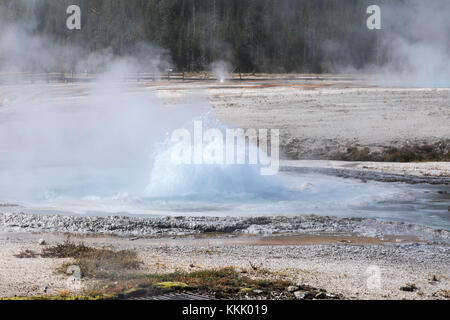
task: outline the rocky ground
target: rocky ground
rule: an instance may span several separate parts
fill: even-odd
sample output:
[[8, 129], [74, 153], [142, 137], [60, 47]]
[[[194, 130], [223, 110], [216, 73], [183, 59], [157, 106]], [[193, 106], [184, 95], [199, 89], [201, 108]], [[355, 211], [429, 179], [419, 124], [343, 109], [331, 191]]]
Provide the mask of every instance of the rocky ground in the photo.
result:
[[[109, 246], [119, 249], [136, 249], [143, 263], [142, 270], [153, 273], [204, 270], [213, 268], [234, 267], [256, 277], [274, 277], [291, 281], [298, 284], [321, 288], [349, 299], [449, 299], [450, 281], [449, 267], [450, 263], [450, 232], [405, 224], [362, 219], [342, 219], [312, 216], [247, 218], [212, 218], [190, 217], [152, 219], [148, 218], [115, 217], [105, 218], [24, 215], [3, 213], [0, 217], [3, 230], [0, 234], [0, 259], [1, 263], [0, 296], [29, 295], [42, 294], [43, 288], [48, 287], [47, 294], [54, 294], [67, 289], [67, 276], [57, 271], [65, 259], [23, 258], [14, 257], [27, 249], [37, 253], [44, 247], [37, 242], [43, 238], [48, 246], [66, 241], [69, 232], [72, 241], [98, 247]], [[406, 291], [413, 283], [418, 289]], [[87, 287], [92, 284], [87, 280], [83, 285]]]
[[281, 216], [245, 217], [241, 216], [231, 217], [200, 217], [190, 216], [151, 218], [120, 216], [99, 217], [93, 216], [43, 215], [15, 213], [0, 213], [0, 225], [2, 229], [13, 231], [42, 232], [60, 232], [80, 234], [100, 234], [132, 237], [177, 236], [218, 233], [260, 235], [268, 235], [290, 233], [308, 234], [325, 232], [332, 233], [356, 233], [362, 236], [383, 238], [384, 235], [415, 236], [427, 241], [450, 244], [450, 231], [434, 229], [416, 225], [397, 222], [379, 221], [374, 219], [352, 218], [341, 218], [311, 215], [289, 216]]

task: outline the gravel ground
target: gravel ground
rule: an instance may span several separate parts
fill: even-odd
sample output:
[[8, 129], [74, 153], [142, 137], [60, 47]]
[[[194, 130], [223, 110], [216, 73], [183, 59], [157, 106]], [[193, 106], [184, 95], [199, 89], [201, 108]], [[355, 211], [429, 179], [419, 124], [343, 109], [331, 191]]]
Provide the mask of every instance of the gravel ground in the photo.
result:
[[[450, 292], [450, 250], [448, 245], [397, 237], [385, 242], [380, 243], [377, 238], [367, 238], [361, 239], [356, 234], [341, 236], [333, 232], [325, 241], [323, 233], [312, 237], [296, 238], [292, 235], [280, 235], [276, 239], [253, 235], [227, 234], [196, 235], [171, 237], [143, 238], [75, 234], [70, 237], [72, 241], [84, 243], [91, 246], [113, 246], [118, 249], [136, 249], [143, 263], [142, 268], [144, 272], [156, 272], [161, 273], [182, 270], [189, 271], [232, 266], [253, 277], [273, 277], [290, 280], [296, 283], [325, 289], [329, 292], [341, 294], [348, 299], [448, 299]], [[50, 245], [61, 243], [67, 238], [67, 234], [19, 232], [18, 231], [0, 232], [0, 258], [2, 271], [0, 275], [0, 296], [27, 295], [43, 294], [43, 287], [48, 286], [48, 295], [67, 289], [66, 281], [67, 277], [55, 271], [65, 260], [36, 258], [20, 259], [12, 256], [26, 249], [39, 252], [42, 247], [38, 245], [38, 240], [42, 238]], [[409, 283], [415, 284], [419, 290], [412, 292], [406, 292], [399, 289]], [[379, 286], [369, 286], [375, 274], [379, 272]], [[92, 283], [85, 281], [84, 288], [89, 287]], [[291, 244], [283, 246], [283, 240]], [[441, 241], [448, 243], [448, 238]], [[255, 272], [251, 266], [258, 268]], [[292, 242], [291, 237], [298, 240]], [[329, 239], [336, 236], [336, 240]]]
[[60, 274], [57, 270], [66, 260], [62, 259], [20, 258], [13, 256], [25, 250], [31, 250], [38, 253], [42, 247], [38, 245], [38, 240], [32, 242], [28, 237], [21, 234], [0, 233], [0, 297], [31, 296], [44, 294], [44, 288], [48, 287], [47, 293], [57, 295], [59, 290], [67, 290], [67, 276]]
[[[447, 294], [447, 299], [450, 287], [448, 266], [450, 262], [449, 251], [448, 247], [413, 244], [355, 245], [338, 244], [299, 246], [226, 246], [214, 245], [199, 247], [201, 248], [175, 244], [170, 246], [154, 249], [148, 246], [141, 253], [145, 261], [154, 261], [155, 257], [164, 264], [177, 268], [188, 269], [192, 264], [198, 268], [208, 268], [228, 266], [249, 269], [250, 262], [260, 268], [274, 272], [279, 277], [288, 279], [300, 284], [306, 284], [340, 294], [349, 299], [418, 299], [423, 298], [430, 299]], [[372, 266], [379, 268], [381, 284], [379, 288], [369, 289], [366, 283], [371, 274], [369, 272]], [[419, 289], [419, 293], [407, 293], [398, 289], [408, 283], [414, 283]], [[441, 281], [435, 283], [429, 281], [434, 275]]]
[[307, 234], [324, 232], [341, 233], [357, 233], [363, 236], [376, 237], [381, 238], [387, 235], [410, 235], [419, 237], [424, 240], [444, 244], [450, 244], [450, 231], [429, 228], [417, 225], [360, 218], [343, 218], [309, 215], [290, 216], [216, 217], [201, 217], [189, 216], [150, 218], [119, 216], [98, 217], [92, 216], [39, 215], [35, 214], [12, 213], [0, 213], [0, 227], [5, 230], [36, 232], [60, 232], [84, 234], [106, 234], [110, 235], [146, 237], [151, 236], [175, 236], [208, 233], [235, 233], [259, 235], [266, 235], [288, 233], [300, 233]]
[[[449, 298], [450, 280], [450, 232], [400, 223], [378, 221], [370, 219], [344, 219], [314, 216], [270, 217], [234, 217], [230, 218], [194, 217], [139, 218], [129, 217], [85, 217], [13, 214], [0, 214], [0, 262], [2, 271], [0, 275], [0, 296], [29, 295], [43, 294], [43, 287], [48, 286], [48, 294], [54, 294], [67, 289], [67, 277], [56, 272], [65, 260], [36, 258], [19, 259], [13, 256], [25, 250], [40, 251], [38, 240], [42, 238], [50, 245], [63, 242], [70, 232], [72, 240], [95, 246], [112, 246], [122, 249], [136, 248], [143, 263], [143, 271], [154, 272], [170, 272], [176, 270], [196, 270], [232, 266], [258, 277], [267, 277], [267, 270], [273, 276], [324, 289], [330, 292], [338, 293], [349, 299], [436, 299]], [[367, 282], [374, 270], [380, 272], [380, 287], [368, 287]], [[398, 288], [413, 282], [419, 289], [414, 292], [405, 292]], [[254, 271], [250, 265], [256, 266], [258, 270]], [[91, 285], [87, 280], [85, 287]], [[439, 281], [432, 281], [434, 277]]]

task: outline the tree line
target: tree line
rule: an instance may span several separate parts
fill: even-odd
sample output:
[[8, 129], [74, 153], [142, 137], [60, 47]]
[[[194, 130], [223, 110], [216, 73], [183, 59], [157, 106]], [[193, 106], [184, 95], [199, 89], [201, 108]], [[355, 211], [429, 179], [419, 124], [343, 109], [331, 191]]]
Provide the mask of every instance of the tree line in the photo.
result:
[[[340, 66], [350, 65], [357, 69], [370, 64], [383, 63], [383, 56], [377, 45], [383, 31], [368, 30], [366, 23], [368, 6], [384, 0], [188, 0], [0, 0], [3, 22], [25, 22], [30, 24], [29, 28], [33, 34], [49, 36], [60, 46], [77, 46], [85, 54], [109, 48], [114, 55], [121, 56], [133, 54], [139, 44], [150, 43], [166, 51], [175, 69], [189, 71], [205, 70], [215, 61], [226, 60], [236, 72], [312, 72], [316, 73], [333, 71]], [[66, 25], [66, 8], [74, 3], [81, 8], [82, 30], [67, 30]], [[73, 62], [64, 61], [67, 65]]]

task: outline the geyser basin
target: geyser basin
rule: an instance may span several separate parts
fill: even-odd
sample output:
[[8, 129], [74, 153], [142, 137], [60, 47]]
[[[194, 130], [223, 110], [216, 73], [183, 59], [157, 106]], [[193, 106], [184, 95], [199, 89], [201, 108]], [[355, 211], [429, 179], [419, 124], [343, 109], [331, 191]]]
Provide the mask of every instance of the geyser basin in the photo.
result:
[[[92, 214], [99, 215], [122, 214], [159, 215], [254, 215], [313, 214], [347, 217], [367, 217], [421, 224], [439, 228], [450, 229], [448, 186], [411, 185], [400, 183], [366, 182], [311, 173], [305, 174], [283, 172], [275, 176], [261, 177], [257, 166], [176, 166], [163, 159], [168, 147], [164, 143], [171, 131], [205, 115], [210, 110], [203, 100], [180, 106], [165, 105], [150, 91], [119, 87], [109, 84], [93, 88], [90, 94], [54, 98], [43, 94], [38, 87], [19, 88], [16, 96], [21, 98], [11, 101], [0, 109], [0, 202], [3, 211], [39, 213]], [[4, 204], [16, 204], [20, 206], [8, 206]], [[55, 86], [58, 90], [67, 87]]]
[[[230, 193], [227, 189], [222, 196], [217, 193], [205, 195], [198, 194], [184, 197], [138, 197], [125, 193], [104, 197], [100, 197], [94, 194], [82, 197], [75, 197], [53, 194], [48, 194], [48, 199], [29, 201], [18, 201], [19, 207], [4, 208], [5, 210], [19, 212], [49, 214], [61, 213], [66, 214], [111, 215], [193, 215], [212, 216], [313, 214], [342, 217], [364, 217], [418, 224], [450, 230], [450, 221], [448, 211], [449, 195], [445, 193], [450, 191], [447, 186], [422, 185], [413, 185], [402, 183], [389, 183], [370, 181], [364, 182], [354, 179], [348, 179], [318, 174], [281, 173], [278, 179], [282, 179], [286, 188], [268, 192]], [[238, 183], [253, 183], [250, 181], [241, 181]]]

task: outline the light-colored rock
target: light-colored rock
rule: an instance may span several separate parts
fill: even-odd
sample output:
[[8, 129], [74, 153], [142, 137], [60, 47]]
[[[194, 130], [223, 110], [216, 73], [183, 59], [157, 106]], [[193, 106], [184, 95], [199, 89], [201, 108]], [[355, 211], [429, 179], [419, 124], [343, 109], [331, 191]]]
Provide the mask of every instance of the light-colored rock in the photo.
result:
[[296, 286], [289, 286], [287, 289], [288, 292], [294, 292], [298, 290], [299, 288]]
[[303, 291], [295, 291], [294, 294], [296, 298], [296, 299], [301, 300], [303, 300], [306, 296], [307, 292]]

